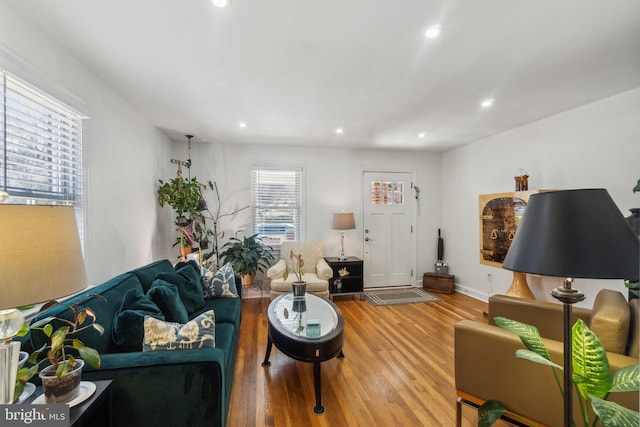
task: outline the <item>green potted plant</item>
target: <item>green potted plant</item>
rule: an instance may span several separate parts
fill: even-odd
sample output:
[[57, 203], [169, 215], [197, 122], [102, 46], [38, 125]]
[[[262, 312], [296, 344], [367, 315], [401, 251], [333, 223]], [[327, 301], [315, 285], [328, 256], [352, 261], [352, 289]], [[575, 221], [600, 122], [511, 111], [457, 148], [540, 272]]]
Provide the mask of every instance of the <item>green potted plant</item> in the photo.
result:
[[[293, 266], [293, 272], [295, 275], [297, 280], [294, 282], [292, 282], [292, 288], [294, 296], [304, 296], [306, 289], [306, 282], [303, 280], [304, 276], [303, 268], [304, 266], [304, 260], [301, 254], [295, 254], [292, 250], [289, 255], [289, 258]], [[289, 272], [288, 264], [284, 274], [284, 280], [288, 280]]]
[[[577, 390], [582, 410], [583, 426], [595, 425], [598, 420], [601, 425], [611, 427], [637, 427], [640, 423], [640, 413], [606, 400], [607, 396], [612, 392], [638, 391], [640, 384], [640, 365], [636, 364], [624, 368], [611, 375], [606, 351], [598, 338], [580, 318], [572, 328], [572, 345], [573, 383]], [[519, 336], [526, 349], [516, 350], [516, 357], [552, 367], [562, 397], [562, 391], [556, 370], [563, 370], [563, 366], [554, 363], [540, 336], [538, 329], [531, 325], [496, 316], [495, 321], [498, 326]], [[484, 427], [490, 426], [505, 413], [521, 422], [526, 423], [521, 417], [508, 411], [497, 400], [489, 400], [479, 408], [479, 426]], [[590, 422], [586, 404], [590, 403], [596, 415], [594, 420]], [[574, 420], [574, 425], [578, 425], [578, 420]]]
[[[202, 192], [208, 188], [214, 190], [214, 184], [209, 180], [206, 185], [198, 182], [196, 178], [186, 179], [179, 175], [168, 181], [159, 180], [160, 187], [157, 190], [158, 200], [161, 207], [167, 204], [174, 209], [176, 216], [175, 223], [178, 228], [177, 230], [180, 234], [175, 245], [180, 245], [181, 255], [184, 256], [191, 251], [185, 248], [191, 248], [194, 241], [203, 242], [208, 242], [208, 236], [214, 234], [206, 227], [206, 219], [202, 212], [207, 209]], [[200, 246], [203, 250], [207, 247]]]
[[225, 263], [230, 261], [234, 271], [242, 276], [244, 288], [250, 286], [257, 271], [263, 272], [267, 269], [274, 258], [271, 252], [273, 249], [263, 243], [261, 238], [254, 234], [241, 240], [237, 238], [232, 238], [221, 248], [220, 259]]
[[[23, 336], [30, 331], [40, 331], [49, 339], [49, 343], [36, 350], [27, 359], [28, 365], [18, 369], [14, 397], [20, 396], [26, 384], [34, 375], [39, 374], [43, 385], [46, 403], [64, 403], [72, 400], [78, 395], [82, 368], [85, 362], [95, 368], [99, 368], [101, 363], [100, 354], [95, 350], [73, 336], [86, 329], [93, 329], [102, 335], [105, 329], [96, 322], [96, 315], [89, 307], [80, 307], [84, 299], [71, 305], [67, 305], [55, 301], [45, 304], [41, 310], [45, 310], [57, 305], [62, 305], [73, 314], [71, 320], [59, 317], [48, 317], [40, 320], [29, 326], [24, 326], [18, 335]], [[54, 330], [54, 322], [63, 325]], [[89, 295], [88, 297], [101, 297], [98, 295]]]

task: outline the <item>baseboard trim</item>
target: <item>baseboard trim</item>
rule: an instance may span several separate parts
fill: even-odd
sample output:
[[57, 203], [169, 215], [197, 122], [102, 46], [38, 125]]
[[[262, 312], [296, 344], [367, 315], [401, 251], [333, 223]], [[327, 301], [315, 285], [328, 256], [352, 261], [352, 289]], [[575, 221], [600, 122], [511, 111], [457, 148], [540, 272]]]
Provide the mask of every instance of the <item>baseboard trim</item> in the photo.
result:
[[481, 292], [475, 289], [467, 287], [463, 285], [456, 283], [455, 286], [455, 291], [469, 296], [475, 299], [482, 301], [486, 303], [489, 299], [489, 295], [487, 293]]

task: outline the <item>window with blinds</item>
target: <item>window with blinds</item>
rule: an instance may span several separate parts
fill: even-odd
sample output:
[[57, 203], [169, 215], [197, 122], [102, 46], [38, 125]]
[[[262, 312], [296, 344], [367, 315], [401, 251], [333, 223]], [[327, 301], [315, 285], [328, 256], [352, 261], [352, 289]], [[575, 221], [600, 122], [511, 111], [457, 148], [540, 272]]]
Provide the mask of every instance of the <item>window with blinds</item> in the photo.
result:
[[303, 208], [301, 191], [302, 169], [297, 168], [291, 169], [275, 169], [253, 168], [251, 172], [252, 221], [253, 233], [259, 235], [267, 245], [278, 245], [285, 240], [303, 240], [301, 222]]
[[80, 205], [83, 192], [82, 153], [82, 121], [85, 117], [20, 79], [0, 69], [0, 95], [2, 99], [2, 109], [0, 117], [0, 133], [2, 137], [0, 152], [0, 189], [7, 191], [13, 200], [22, 200], [29, 203], [63, 204], [76, 206]]

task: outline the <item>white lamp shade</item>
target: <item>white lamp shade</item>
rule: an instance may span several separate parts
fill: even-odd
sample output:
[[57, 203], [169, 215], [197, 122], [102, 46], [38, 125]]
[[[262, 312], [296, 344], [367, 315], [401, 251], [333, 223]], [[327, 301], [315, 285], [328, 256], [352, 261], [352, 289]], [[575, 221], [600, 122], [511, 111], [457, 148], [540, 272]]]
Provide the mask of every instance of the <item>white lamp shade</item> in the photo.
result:
[[346, 230], [355, 229], [355, 223], [354, 214], [351, 212], [342, 212], [338, 213], [334, 213], [333, 220], [333, 229], [338, 230]]
[[80, 291], [86, 287], [86, 276], [77, 226], [73, 207], [59, 206], [8, 205], [0, 204], [0, 309], [13, 308], [59, 298]]

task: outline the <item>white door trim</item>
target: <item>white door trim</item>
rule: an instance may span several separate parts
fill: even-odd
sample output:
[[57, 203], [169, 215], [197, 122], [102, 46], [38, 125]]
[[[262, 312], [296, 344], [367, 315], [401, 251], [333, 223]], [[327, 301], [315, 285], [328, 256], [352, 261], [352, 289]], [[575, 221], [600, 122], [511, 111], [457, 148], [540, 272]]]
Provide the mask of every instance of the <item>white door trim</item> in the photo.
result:
[[[412, 229], [410, 247], [410, 257], [411, 275], [410, 282], [412, 286], [416, 286], [417, 280], [417, 218], [417, 206], [415, 196], [413, 189], [417, 181], [417, 174], [415, 169], [390, 168], [390, 169], [375, 167], [365, 167], [360, 169], [359, 178], [359, 187], [361, 206], [360, 223], [364, 225], [365, 204], [369, 202], [368, 195], [364, 193], [364, 177], [365, 173], [405, 173], [410, 175], [411, 179], [411, 184], [410, 193], [408, 193], [408, 200], [410, 204], [410, 220], [412, 225]], [[363, 227], [361, 239], [363, 257], [364, 259], [365, 244], [364, 239], [366, 235]], [[365, 262], [364, 268], [366, 272], [367, 267]], [[362, 275], [366, 278], [366, 274]]]

